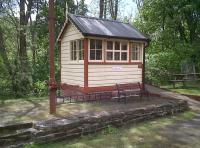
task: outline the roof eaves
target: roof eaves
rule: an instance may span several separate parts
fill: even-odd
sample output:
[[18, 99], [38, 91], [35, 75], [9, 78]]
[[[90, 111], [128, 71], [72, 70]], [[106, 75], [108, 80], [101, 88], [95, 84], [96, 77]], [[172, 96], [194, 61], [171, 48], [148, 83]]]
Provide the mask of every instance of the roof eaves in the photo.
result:
[[62, 27], [60, 32], [57, 38], [56, 42], [59, 42], [61, 39], [66, 27], [68, 23], [68, 21], [65, 21], [63, 26]]
[[120, 39], [134, 40], [141, 41], [145, 41], [149, 42], [150, 41], [149, 38], [137, 38], [129, 37], [115, 36], [101, 35], [97, 34], [85, 33], [84, 36], [89, 36], [100, 37], [107, 38]]
[[133, 28], [141, 34], [149, 41], [150, 41], [150, 39], [146, 34], [142, 32], [133, 25], [132, 25], [129, 23], [126, 24]]

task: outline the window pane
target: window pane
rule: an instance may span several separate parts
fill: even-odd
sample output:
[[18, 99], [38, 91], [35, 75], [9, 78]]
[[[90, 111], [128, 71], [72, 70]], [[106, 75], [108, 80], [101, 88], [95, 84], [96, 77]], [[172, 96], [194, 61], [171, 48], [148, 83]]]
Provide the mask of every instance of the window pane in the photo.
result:
[[102, 60], [102, 50], [96, 50], [96, 60]]
[[115, 52], [114, 55], [114, 60], [120, 60], [120, 52]]
[[102, 49], [102, 40], [96, 40], [96, 49]]
[[122, 52], [121, 55], [121, 60], [126, 61], [127, 61], [127, 52]]
[[115, 42], [115, 50], [120, 50], [120, 42]]
[[79, 53], [79, 60], [83, 60], [84, 55], [83, 54], [83, 50], [80, 50]]
[[95, 50], [90, 50], [90, 60], [95, 60]]
[[111, 41], [107, 41], [107, 48], [108, 50], [112, 50], [113, 48], [113, 42]]
[[140, 51], [141, 53], [141, 44], [139, 44], [135, 43], [135, 45], [134, 43], [132, 48], [131, 59], [133, 60], [141, 60]]
[[73, 60], [73, 42], [70, 42], [70, 54], [71, 58], [70, 56], [71, 60]]
[[113, 60], [113, 52], [107, 52], [107, 60]]
[[83, 49], [83, 40], [79, 40], [79, 50]]
[[139, 60], [138, 57], [138, 52], [134, 52], [136, 51], [132, 52], [131, 56], [132, 58], [132, 60]]
[[79, 56], [79, 60], [83, 60], [83, 40], [78, 40], [78, 48], [79, 46], [78, 52]]
[[127, 43], [122, 43], [122, 50], [127, 50]]
[[73, 60], [77, 60], [77, 48], [76, 41], [74, 41], [73, 44]]
[[95, 40], [91, 39], [90, 42], [90, 49], [95, 49]]
[[77, 55], [76, 50], [73, 50], [73, 60], [77, 60], [77, 56], [76, 53]]

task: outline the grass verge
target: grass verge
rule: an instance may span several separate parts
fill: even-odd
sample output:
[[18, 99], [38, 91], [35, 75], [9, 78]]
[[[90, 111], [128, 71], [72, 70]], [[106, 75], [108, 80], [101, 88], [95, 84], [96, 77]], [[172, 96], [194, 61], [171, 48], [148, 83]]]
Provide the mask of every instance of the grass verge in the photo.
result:
[[64, 142], [51, 143], [43, 145], [37, 145], [33, 144], [31, 145], [27, 145], [26, 148], [47, 148], [45, 147], [52, 148], [130, 148], [135, 147], [135, 148], [139, 147], [140, 148], [155, 148], [164, 146], [168, 147], [172, 147], [172, 143], [166, 139], [166, 137], [161, 135], [160, 131], [166, 127], [174, 124], [177, 122], [181, 121], [190, 120], [194, 118], [196, 114], [195, 112], [191, 111], [187, 111], [176, 116], [172, 116], [165, 118], [161, 118], [156, 120], [148, 121], [142, 123], [129, 125], [129, 126], [125, 128], [125, 127], [117, 129], [117, 128], [110, 126], [105, 130], [95, 135], [84, 136], [78, 139], [73, 140], [69, 142], [63, 141]]

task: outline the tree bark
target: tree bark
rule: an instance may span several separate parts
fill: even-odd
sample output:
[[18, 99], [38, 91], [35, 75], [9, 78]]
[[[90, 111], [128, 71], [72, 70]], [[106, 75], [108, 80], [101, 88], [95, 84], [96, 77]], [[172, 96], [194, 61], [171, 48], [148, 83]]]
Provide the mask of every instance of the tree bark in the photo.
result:
[[107, 0], [104, 0], [104, 19], [106, 19], [107, 15]]
[[114, 16], [114, 20], [116, 20], [118, 15], [118, 7], [119, 1], [117, 0], [115, 0], [115, 7]]
[[18, 53], [19, 57], [20, 65], [21, 76], [20, 83], [22, 94], [26, 94], [29, 91], [30, 87], [30, 73], [27, 51], [26, 33], [26, 29], [28, 22], [29, 19], [31, 14], [31, 9], [33, 5], [32, 0], [29, 0], [27, 6], [27, 10], [25, 10], [26, 0], [20, 0], [19, 7], [20, 5], [20, 23], [19, 40], [19, 49]]
[[100, 0], [99, 3], [99, 9], [100, 7], [99, 14], [99, 18], [103, 18], [104, 8], [104, 0]]
[[112, 19], [116, 20], [118, 15], [118, 9], [119, 1], [117, 0], [109, 0], [110, 14], [112, 18]]

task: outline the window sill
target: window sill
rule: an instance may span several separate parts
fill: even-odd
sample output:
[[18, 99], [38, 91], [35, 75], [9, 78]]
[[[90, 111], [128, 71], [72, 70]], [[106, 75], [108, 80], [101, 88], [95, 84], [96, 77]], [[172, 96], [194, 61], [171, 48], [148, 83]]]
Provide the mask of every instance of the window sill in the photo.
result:
[[140, 65], [143, 63], [141, 62], [121, 62], [123, 61], [119, 62], [107, 62], [109, 61], [105, 62], [91, 62], [91, 61], [87, 63], [90, 65]]

